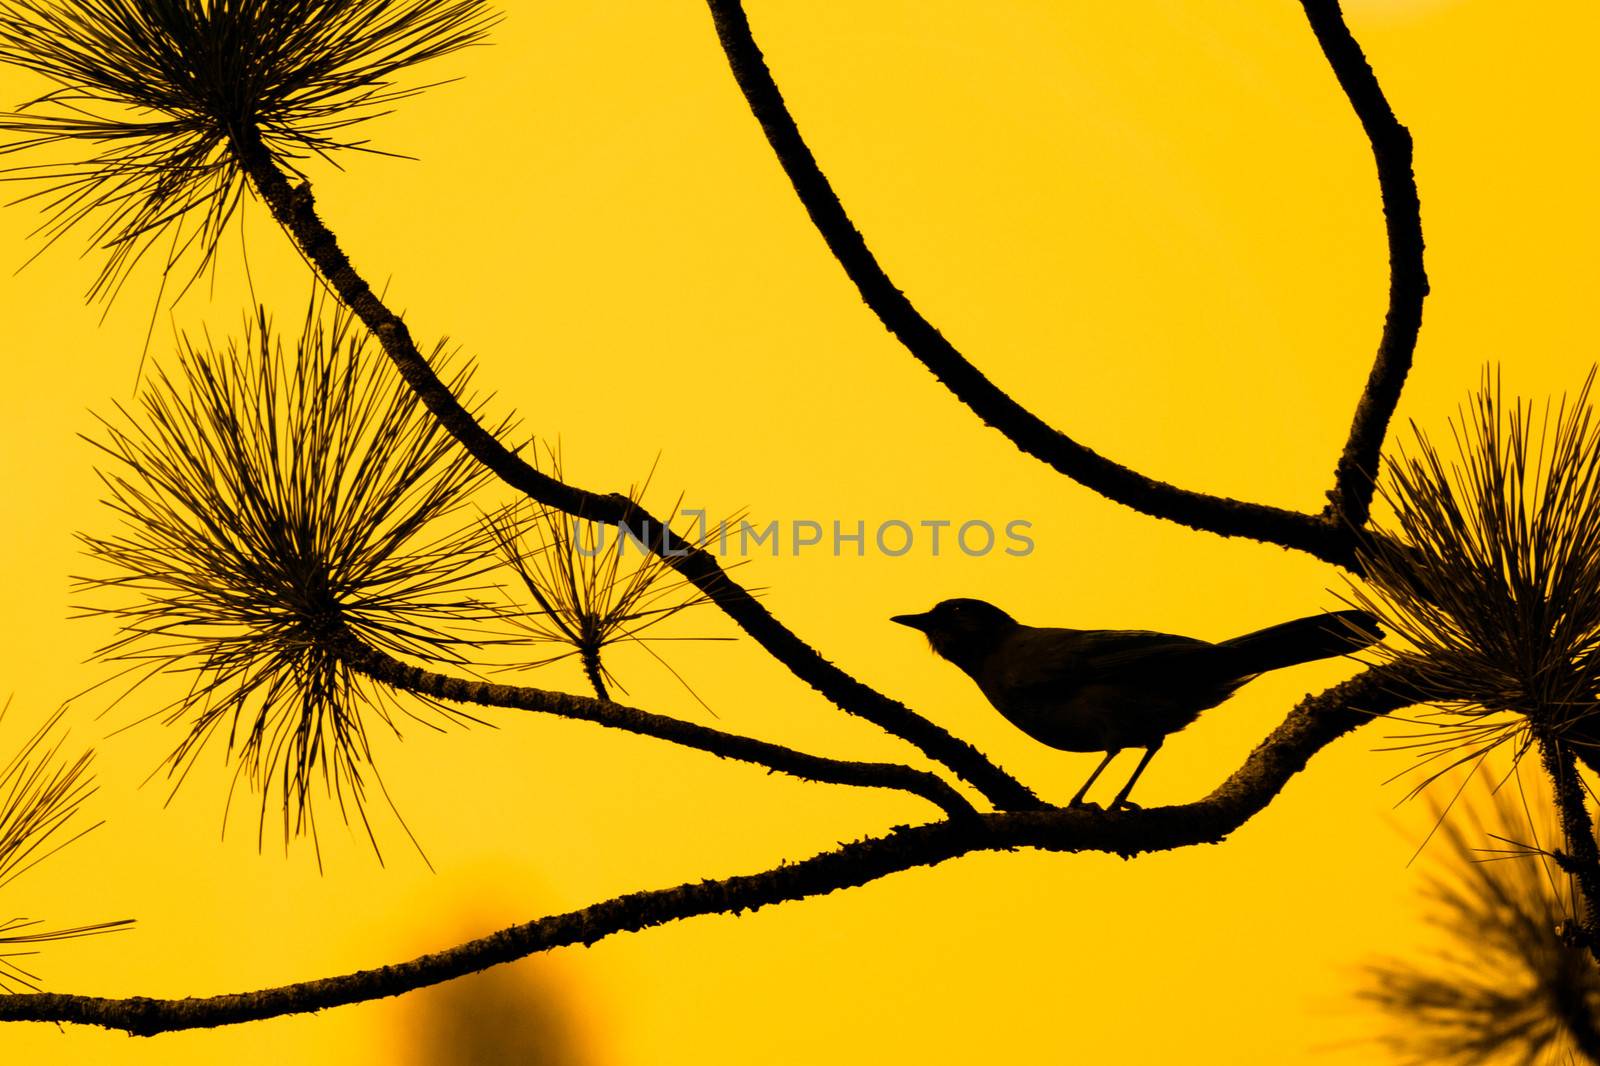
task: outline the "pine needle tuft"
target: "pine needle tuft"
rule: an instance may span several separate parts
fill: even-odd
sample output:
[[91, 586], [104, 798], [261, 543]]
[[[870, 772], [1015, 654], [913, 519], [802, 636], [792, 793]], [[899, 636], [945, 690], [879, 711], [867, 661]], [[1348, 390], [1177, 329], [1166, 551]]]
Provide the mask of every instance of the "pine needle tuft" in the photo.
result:
[[1455, 454], [1447, 458], [1414, 423], [1415, 452], [1390, 461], [1379, 495], [1395, 515], [1391, 537], [1362, 554], [1365, 582], [1353, 586], [1352, 602], [1375, 613], [1394, 638], [1386, 654], [1406, 656], [1422, 689], [1430, 694], [1439, 712], [1416, 719], [1427, 728], [1409, 738], [1424, 760], [1445, 765], [1427, 780], [1509, 743], [1519, 756], [1536, 735], [1594, 751], [1600, 691], [1600, 431], [1591, 406], [1592, 370], [1575, 397], [1535, 406], [1531, 401], [1502, 401], [1499, 381], [1488, 377], [1450, 426]]
[[197, 260], [189, 281], [207, 269], [246, 189], [238, 155], [243, 145], [263, 146], [280, 167], [298, 175], [301, 161], [349, 150], [376, 151], [352, 129], [427, 87], [404, 87], [395, 80], [409, 68], [481, 42], [498, 17], [479, 0], [0, 0], [0, 60], [34, 71], [56, 88], [13, 112], [0, 114], [0, 130], [13, 136], [0, 152], [33, 154], [53, 146], [64, 149], [65, 160], [13, 166], [8, 177], [37, 185], [28, 198], [42, 203], [46, 217], [38, 232], [48, 245], [72, 230], [87, 230], [92, 244], [108, 254], [90, 297], [111, 299], [136, 263], [157, 244], [164, 242], [167, 272], [191, 252]]
[[[57, 729], [65, 712], [59, 710], [44, 723], [0, 769], [0, 890], [99, 825], [80, 825], [81, 806], [96, 792], [90, 768], [94, 754], [86, 750], [73, 757], [66, 754], [65, 735]], [[127, 928], [133, 923], [127, 919], [70, 928], [46, 928], [40, 920], [0, 917], [0, 992], [39, 991], [38, 976], [19, 961], [38, 953], [41, 945]], [[0, 710], [0, 721], [9, 709], [9, 699]]]
[[[403, 659], [459, 665], [490, 613], [480, 600], [493, 553], [462, 505], [488, 476], [436, 422], [346, 312], [325, 320], [313, 310], [298, 341], [284, 344], [263, 311], [242, 338], [222, 345], [184, 341], [174, 373], [158, 368], [144, 390], [138, 412], [102, 422], [107, 504], [123, 518], [120, 533], [82, 537], [88, 553], [109, 572], [79, 581], [83, 591], [111, 602], [84, 610], [117, 623], [121, 634], [97, 653], [105, 661], [127, 663], [135, 686], [164, 671], [188, 673], [192, 683], [160, 714], [183, 734], [167, 765], [176, 787], [211, 740], [220, 741], [262, 803], [263, 828], [269, 807], [281, 803], [285, 839], [314, 831], [313, 794], [329, 793], [347, 820], [357, 815], [371, 836], [365, 812], [372, 758], [366, 727], [375, 721], [399, 734], [398, 711], [437, 726], [466, 716], [391, 693], [346, 665], [340, 649], [350, 637]], [[464, 393], [467, 367], [449, 376], [453, 392]]]
[[1382, 1041], [1406, 1063], [1422, 1064], [1546, 1063], [1571, 1062], [1578, 1047], [1593, 1047], [1600, 1036], [1600, 972], [1587, 949], [1562, 937], [1561, 928], [1573, 913], [1574, 893], [1568, 879], [1544, 849], [1557, 830], [1529, 813], [1550, 807], [1542, 792], [1523, 798], [1520, 781], [1508, 781], [1488, 798], [1467, 803], [1465, 816], [1446, 821], [1440, 833], [1443, 856], [1424, 886], [1429, 922], [1445, 940], [1429, 954], [1377, 961], [1367, 968], [1368, 987], [1361, 994], [1390, 1020]]
[[[611, 699], [610, 690], [626, 691], [608, 666], [608, 651], [619, 644], [642, 648], [668, 670], [702, 706], [711, 709], [651, 644], [662, 641], [732, 639], [706, 636], [663, 635], [657, 628], [681, 613], [711, 603], [711, 599], [621, 527], [586, 521], [552, 509], [520, 504], [485, 518], [485, 526], [505, 565], [515, 572], [531, 603], [515, 605], [506, 616], [520, 628], [523, 642], [553, 650], [521, 665], [537, 667], [576, 656], [599, 699]], [[546, 447], [545, 463], [554, 479], [564, 479], [560, 451]], [[650, 486], [651, 477], [630, 489], [628, 497], [638, 504]], [[707, 545], [711, 532], [702, 528], [691, 541], [699, 548]], [[680, 496], [669, 513], [678, 514], [683, 501]]]

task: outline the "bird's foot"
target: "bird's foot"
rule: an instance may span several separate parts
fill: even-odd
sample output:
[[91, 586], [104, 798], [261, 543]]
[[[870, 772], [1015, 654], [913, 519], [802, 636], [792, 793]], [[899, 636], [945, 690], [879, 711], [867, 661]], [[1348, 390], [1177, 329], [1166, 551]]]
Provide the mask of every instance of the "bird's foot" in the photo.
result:
[[1102, 809], [1100, 804], [1078, 797], [1073, 799], [1068, 803], [1067, 808], [1074, 810], [1093, 810], [1098, 811]]
[[1141, 810], [1142, 808], [1139, 804], [1124, 798], [1113, 803], [1109, 809], [1113, 811], [1120, 810]]

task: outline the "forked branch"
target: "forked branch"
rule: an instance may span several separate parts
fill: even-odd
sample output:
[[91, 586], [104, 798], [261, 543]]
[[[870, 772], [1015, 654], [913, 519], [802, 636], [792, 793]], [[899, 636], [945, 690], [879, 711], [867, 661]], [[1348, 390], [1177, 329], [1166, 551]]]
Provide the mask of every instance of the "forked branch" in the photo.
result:
[[[715, 603], [763, 648], [835, 704], [906, 740], [974, 785], [999, 811], [979, 815], [945, 780], [910, 767], [826, 759], [599, 700], [454, 678], [402, 663], [368, 644], [345, 647], [346, 661], [375, 678], [429, 697], [551, 712], [622, 728], [816, 780], [899, 789], [925, 797], [949, 814], [948, 820], [892, 831], [766, 871], [617, 897], [567, 914], [538, 919], [410, 962], [253, 992], [196, 999], [106, 998], [50, 994], [0, 996], [0, 1019], [92, 1024], [139, 1034], [235, 1024], [401, 994], [531, 954], [700, 915], [743, 911], [865, 884], [896, 872], [980, 851], [1031, 848], [1130, 855], [1220, 841], [1267, 805], [1318, 750], [1359, 725], [1417, 699], [1404, 664], [1380, 666], [1299, 705], [1218, 790], [1195, 803], [1141, 812], [1048, 808], [977, 749], [840, 670], [774, 618], [701, 547], [685, 541], [627, 496], [591, 493], [541, 472], [500, 442], [440, 380], [400, 319], [360, 276], [316, 212], [309, 184], [292, 182], [267, 139], [267, 111], [233, 106], [232, 67], [173, 50], [167, 26], [195, 14], [182, 6], [119, 4], [141, 16], [129, 47], [162, 61], [131, 95], [147, 110], [164, 111], [143, 89], [158, 74], [196, 128], [195, 141], [224, 155], [228, 177], [243, 171], [309, 263], [374, 336], [433, 416], [479, 463], [531, 499], [587, 520], [625, 527]], [[708, 0], [737, 78], [820, 230], [879, 317], [948, 388], [1024, 450], [1114, 501], [1193, 528], [1280, 544], [1344, 566], [1354, 566], [1378, 453], [1414, 347], [1426, 281], [1420, 272], [1421, 237], [1406, 245], [1416, 213], [1408, 137], [1391, 115], [1333, 0], [1302, 0], [1320, 41], [1375, 145], [1396, 271], [1416, 269], [1392, 285], [1390, 319], [1328, 512], [1313, 515], [1179, 489], [1121, 466], [1051, 428], [989, 382], [893, 287], [850, 222], [783, 105], [737, 2]], [[38, 70], [72, 79], [88, 64], [108, 99], [130, 97], [124, 71], [103, 69], [100, 35], [80, 33], [61, 54], [37, 55], [35, 27], [51, 23], [47, 11], [19, 2], [31, 14], [9, 35]], [[377, 92], [390, 70], [368, 63], [334, 82], [298, 67], [297, 91], [326, 102], [328, 91]], [[448, 51], [479, 39], [478, 3], [465, 1], [435, 9], [466, 28], [437, 46]], [[219, 33], [203, 41], [234, 60], [254, 61], [249, 34]], [[179, 156], [157, 150], [152, 173], [173, 175], [161, 165]], [[313, 24], [306, 47], [327, 42]], [[220, 21], [257, 11], [247, 4]], [[202, 94], [189, 91], [200, 67]], [[432, 53], [404, 52], [408, 64]], [[266, 28], [299, 28], [281, 18]]]
[[247, 993], [188, 999], [106, 998], [64, 994], [0, 996], [0, 1021], [40, 1021], [94, 1025], [141, 1035], [227, 1025], [324, 1009], [398, 995], [553, 948], [593, 943], [620, 932], [632, 932], [699, 915], [742, 912], [862, 885], [902, 870], [935, 865], [967, 853], [1028, 847], [1061, 852], [1099, 851], [1127, 856], [1221, 841], [1269, 803], [1318, 750], [1360, 725], [1413, 702], [1404, 668], [1392, 665], [1371, 669], [1321, 694], [1306, 698], [1218, 789], [1202, 800], [1181, 806], [1113, 812], [1062, 808], [996, 813], [897, 830], [762, 872], [622, 896], [581, 909], [513, 926], [447, 950], [393, 965]]

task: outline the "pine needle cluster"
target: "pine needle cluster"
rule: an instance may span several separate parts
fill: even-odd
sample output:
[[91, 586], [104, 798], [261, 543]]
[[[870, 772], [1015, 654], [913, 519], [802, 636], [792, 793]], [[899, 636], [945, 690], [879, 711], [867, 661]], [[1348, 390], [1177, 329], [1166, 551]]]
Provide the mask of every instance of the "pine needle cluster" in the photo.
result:
[[[0, 890], [97, 826], [80, 826], [82, 806], [96, 790], [91, 775], [92, 752], [84, 751], [74, 757], [67, 754], [64, 733], [58, 729], [62, 711], [49, 718], [0, 769]], [[39, 991], [38, 976], [22, 961], [38, 953], [42, 945], [125, 928], [132, 921], [122, 920], [69, 928], [45, 928], [42, 920], [0, 917], [0, 992]], [[0, 711], [3, 720], [10, 701]]]
[[1380, 493], [1395, 517], [1391, 537], [1363, 554], [1364, 583], [1355, 586], [1353, 601], [1376, 614], [1395, 639], [1388, 654], [1407, 655], [1418, 683], [1439, 708], [1416, 739], [1425, 759], [1456, 765], [1477, 760], [1508, 743], [1518, 756], [1538, 737], [1594, 750], [1600, 689], [1600, 431], [1591, 406], [1593, 371], [1575, 396], [1536, 408], [1530, 401], [1503, 402], [1498, 381], [1488, 379], [1451, 424], [1453, 454], [1447, 456], [1418, 429], [1414, 451], [1390, 462]]
[[482, 0], [0, 0], [0, 61], [34, 71], [55, 88], [13, 112], [0, 114], [0, 131], [12, 135], [3, 152], [36, 155], [40, 149], [60, 148], [59, 160], [13, 166], [9, 177], [31, 181], [46, 218], [38, 231], [47, 243], [80, 229], [107, 255], [90, 297], [113, 296], [135, 263], [157, 244], [164, 244], [167, 270], [192, 251], [197, 256], [194, 277], [207, 267], [246, 189], [240, 152], [264, 149], [280, 167], [297, 174], [299, 162], [351, 149], [374, 151], [352, 128], [421, 90], [396, 81], [407, 69], [481, 42], [497, 18]]
[[[664, 641], [732, 639], [660, 633], [656, 628], [683, 612], [712, 602], [708, 596], [675, 572], [665, 558], [652, 552], [623, 528], [583, 520], [552, 509], [522, 504], [488, 517], [484, 523], [505, 565], [515, 572], [531, 603], [520, 603], [506, 616], [519, 627], [523, 642], [552, 650], [522, 664], [534, 668], [576, 656], [597, 696], [609, 700], [611, 688], [624, 691], [608, 664], [606, 652], [619, 644], [642, 649], [677, 678], [702, 706], [697, 693], [652, 645]], [[560, 452], [547, 446], [543, 463], [556, 480], [564, 479]], [[647, 476], [642, 484], [631, 486], [628, 496], [640, 503], [652, 480]], [[703, 531], [693, 542], [703, 547], [709, 534]], [[679, 513], [681, 497], [669, 513]]]
[[1438, 868], [1424, 884], [1429, 921], [1444, 939], [1432, 953], [1381, 961], [1368, 968], [1368, 988], [1361, 994], [1389, 1019], [1384, 1041], [1404, 1062], [1420, 1064], [1510, 1064], [1567, 1063], [1600, 1040], [1600, 970], [1586, 948], [1562, 936], [1561, 929], [1573, 913], [1574, 893], [1566, 875], [1542, 853], [1556, 831], [1529, 813], [1549, 808], [1543, 793], [1523, 797], [1520, 782], [1508, 782], [1486, 800], [1464, 804], [1467, 812], [1442, 823], [1437, 846], [1443, 849]]
[[[183, 735], [167, 763], [174, 784], [181, 782], [210, 741], [219, 741], [262, 802], [262, 819], [281, 802], [285, 837], [315, 830], [311, 799], [319, 789], [332, 795], [345, 818], [364, 813], [372, 757], [367, 727], [375, 722], [399, 733], [399, 711], [438, 726], [456, 713], [396, 696], [347, 664], [341, 650], [352, 640], [413, 662], [459, 664], [489, 613], [480, 600], [493, 553], [463, 506], [488, 475], [449, 437], [347, 314], [322, 318], [313, 309], [298, 340], [285, 344], [262, 312], [241, 339], [221, 344], [185, 342], [172, 373], [158, 369], [145, 388], [137, 411], [103, 423], [105, 501], [123, 519], [118, 533], [82, 537], [104, 573], [81, 581], [90, 599], [109, 601], [84, 610], [115, 622], [120, 634], [97, 653], [103, 660], [125, 663], [137, 684], [161, 673], [188, 674], [188, 687], [159, 714]], [[465, 367], [450, 382], [458, 392], [465, 389]]]

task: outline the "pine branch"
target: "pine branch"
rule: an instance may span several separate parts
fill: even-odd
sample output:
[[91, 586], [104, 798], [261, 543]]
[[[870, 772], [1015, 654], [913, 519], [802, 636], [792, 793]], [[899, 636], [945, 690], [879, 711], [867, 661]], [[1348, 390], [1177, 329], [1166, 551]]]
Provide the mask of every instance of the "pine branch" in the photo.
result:
[[0, 131], [22, 137], [0, 147], [0, 155], [71, 143], [90, 154], [63, 168], [24, 169], [12, 175], [42, 181], [47, 213], [46, 238], [85, 226], [96, 244], [111, 238], [112, 256], [100, 289], [112, 289], [155, 235], [166, 233], [174, 243], [169, 271], [185, 250], [198, 245], [207, 264], [246, 184], [255, 187], [307, 260], [380, 342], [429, 411], [483, 466], [540, 503], [592, 521], [625, 526], [717, 604], [775, 658], [837, 705], [908, 741], [973, 783], [996, 805], [1023, 809], [1039, 803], [1027, 789], [970, 745], [829, 663], [729, 579], [713, 556], [682, 540], [626, 496], [589, 493], [541, 473], [481, 427], [420, 353], [402, 321], [372, 292], [315, 213], [308, 184], [292, 185], [303, 158], [364, 145], [341, 135], [352, 125], [421, 90], [399, 84], [410, 69], [480, 42], [496, 18], [483, 0], [232, 0], [226, 3], [83, 0], [60, 11], [37, 0], [0, 0], [0, 61], [22, 65], [58, 86], [21, 115], [0, 115]]
[[1029, 790], [968, 743], [841, 670], [771, 615], [748, 591], [729, 578], [711, 553], [679, 536], [625, 494], [602, 495], [571, 486], [540, 471], [506, 447], [459, 402], [421, 354], [403, 321], [380, 299], [353, 266], [334, 235], [317, 215], [309, 183], [293, 186], [257, 134], [248, 130], [232, 139], [232, 149], [275, 218], [342, 301], [372, 332], [413, 390], [439, 422], [480, 463], [509, 485], [537, 501], [584, 519], [624, 527], [704, 593], [767, 652], [836, 705], [909, 742], [971, 783], [999, 808], [1026, 809], [1040, 805]]
[[348, 638], [338, 648], [344, 663], [384, 684], [434, 700], [542, 712], [648, 736], [812, 781], [905, 791], [929, 800], [951, 818], [968, 818], [975, 813], [971, 805], [949, 784], [932, 773], [897, 764], [846, 761], [807, 754], [781, 745], [734, 734], [610, 701], [572, 694], [454, 677], [403, 663], [379, 650]]
[[1584, 784], [1579, 778], [1573, 747], [1556, 737], [1544, 736], [1538, 741], [1542, 764], [1550, 781], [1565, 844], [1561, 866], [1576, 882], [1580, 898], [1577, 902], [1576, 937], [1595, 959], [1600, 964], [1600, 847], [1596, 841], [1594, 820], [1587, 809]]
[[593, 943], [617, 933], [632, 932], [699, 915], [743, 912], [865, 884], [899, 871], [938, 864], [968, 853], [1029, 848], [1060, 852], [1098, 851], [1127, 856], [1221, 841], [1272, 801], [1318, 750], [1361, 725], [1413, 701], [1404, 669], [1392, 665], [1372, 669], [1323, 693], [1306, 698], [1217, 790], [1197, 802], [1173, 807], [1111, 812], [1059, 808], [995, 813], [893, 831], [756, 874], [701, 881], [622, 896], [575, 911], [509, 927], [484, 938], [398, 964], [247, 993], [188, 999], [108, 998], [61, 994], [0, 996], [0, 1021], [40, 1021], [94, 1025], [140, 1035], [229, 1025], [395, 996], [556, 947]]

